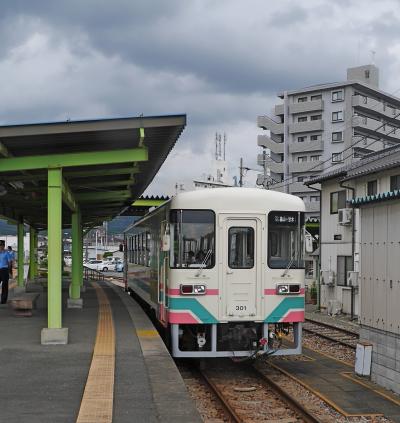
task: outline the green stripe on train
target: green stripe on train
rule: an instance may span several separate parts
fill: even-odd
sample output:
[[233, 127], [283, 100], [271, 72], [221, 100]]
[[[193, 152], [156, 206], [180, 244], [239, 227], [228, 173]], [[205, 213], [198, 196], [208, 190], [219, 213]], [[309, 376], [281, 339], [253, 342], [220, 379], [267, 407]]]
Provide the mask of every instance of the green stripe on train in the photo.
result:
[[180, 298], [170, 297], [169, 300], [170, 301], [169, 308], [171, 311], [180, 310], [186, 310], [190, 311], [203, 323], [218, 323], [218, 320], [202, 305], [194, 298]]
[[285, 316], [289, 310], [294, 309], [304, 309], [304, 297], [285, 297], [280, 303], [266, 318], [263, 322], [270, 323], [277, 322]]

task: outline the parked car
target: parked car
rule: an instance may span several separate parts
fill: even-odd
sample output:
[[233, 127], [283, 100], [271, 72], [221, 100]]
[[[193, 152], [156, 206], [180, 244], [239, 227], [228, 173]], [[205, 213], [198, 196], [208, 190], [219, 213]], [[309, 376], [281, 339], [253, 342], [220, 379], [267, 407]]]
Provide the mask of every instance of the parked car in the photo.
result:
[[115, 270], [118, 272], [123, 272], [124, 270], [124, 263], [122, 262], [118, 262], [116, 265]]
[[106, 272], [107, 271], [115, 271], [115, 264], [112, 263], [108, 261], [98, 260], [90, 260], [84, 265], [87, 267], [94, 270]]

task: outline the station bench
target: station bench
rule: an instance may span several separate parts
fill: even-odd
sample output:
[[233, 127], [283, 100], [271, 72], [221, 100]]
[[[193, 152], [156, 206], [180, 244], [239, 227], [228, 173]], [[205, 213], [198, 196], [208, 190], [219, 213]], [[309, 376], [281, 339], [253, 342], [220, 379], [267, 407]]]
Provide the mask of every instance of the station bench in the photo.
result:
[[40, 294], [38, 293], [25, 293], [12, 298], [9, 301], [10, 306], [13, 310], [15, 315], [18, 316], [28, 317], [32, 316], [32, 310], [36, 308], [36, 301]]

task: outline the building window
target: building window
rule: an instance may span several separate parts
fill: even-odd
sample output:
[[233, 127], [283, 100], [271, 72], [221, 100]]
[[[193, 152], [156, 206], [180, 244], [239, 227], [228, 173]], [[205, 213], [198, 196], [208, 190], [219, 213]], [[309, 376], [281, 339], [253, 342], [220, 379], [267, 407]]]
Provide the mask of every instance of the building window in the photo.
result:
[[299, 136], [297, 139], [298, 142], [302, 142], [306, 141], [306, 138], [308, 137], [304, 136]]
[[343, 133], [341, 132], [332, 132], [332, 142], [342, 142], [343, 140]]
[[400, 175], [390, 176], [390, 191], [400, 190]]
[[321, 139], [321, 135], [311, 135], [310, 138], [311, 141], [317, 141]]
[[319, 202], [320, 198], [319, 196], [310, 196], [310, 202]]
[[296, 159], [298, 159], [298, 162], [307, 162], [307, 156], [300, 156]]
[[321, 159], [321, 155], [314, 155], [310, 157], [310, 160], [313, 161], [319, 161]]
[[318, 95], [312, 95], [311, 97], [311, 101], [321, 100], [322, 99], [322, 95], [320, 94]]
[[332, 112], [332, 122], [343, 121], [343, 111], [335, 111], [337, 112]]
[[320, 114], [318, 115], [312, 115], [311, 117], [311, 121], [321, 120], [322, 119], [322, 115]]
[[377, 180], [372, 180], [374, 181], [369, 181], [367, 184], [367, 195], [373, 195], [377, 194]]
[[332, 153], [332, 162], [335, 163], [342, 162], [343, 160], [343, 156], [342, 152], [338, 153]]
[[308, 98], [307, 97], [307, 96], [303, 97], [299, 97], [298, 100], [299, 103], [304, 102], [306, 102]]
[[341, 190], [343, 191], [338, 191], [330, 193], [330, 214], [336, 214], [338, 213], [338, 209], [345, 208], [346, 206], [346, 190]]
[[364, 72], [365, 74], [365, 78], [368, 79], [369, 79], [370, 75], [370, 71], [369, 70], [365, 70]]
[[337, 256], [337, 285], [344, 286], [348, 285], [347, 284], [347, 272], [353, 270], [353, 263], [352, 256]]
[[344, 97], [343, 92], [342, 90], [338, 91], [333, 91], [332, 94], [332, 102], [343, 101]]
[[298, 122], [306, 122], [307, 120], [307, 116], [301, 116], [303, 117], [298, 117]]
[[303, 182], [305, 178], [304, 176], [298, 176], [297, 178], [297, 182]]

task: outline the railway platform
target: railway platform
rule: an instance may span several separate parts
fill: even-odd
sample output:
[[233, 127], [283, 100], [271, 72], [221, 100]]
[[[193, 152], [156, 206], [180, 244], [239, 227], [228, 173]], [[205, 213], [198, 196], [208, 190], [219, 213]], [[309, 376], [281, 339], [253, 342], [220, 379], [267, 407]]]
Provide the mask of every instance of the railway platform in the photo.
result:
[[63, 325], [69, 329], [69, 341], [67, 345], [40, 345], [40, 332], [47, 323], [47, 295], [45, 291], [40, 292], [32, 317], [17, 317], [7, 305], [0, 305], [0, 390], [1, 408], [0, 421], [37, 423], [52, 422], [102, 423], [107, 422], [123, 423], [128, 422], [200, 422], [201, 418], [190, 398], [179, 372], [154, 327], [139, 305], [120, 288], [106, 282], [85, 283], [86, 288], [83, 296], [85, 307], [67, 309], [67, 290], [63, 288]]
[[316, 395], [345, 417], [365, 417], [384, 416], [395, 422], [400, 422], [400, 398], [388, 391], [354, 374], [353, 366], [316, 351], [303, 347], [303, 355], [301, 359], [291, 360], [276, 357], [271, 360], [271, 365], [286, 375], [300, 383], [305, 388]]

